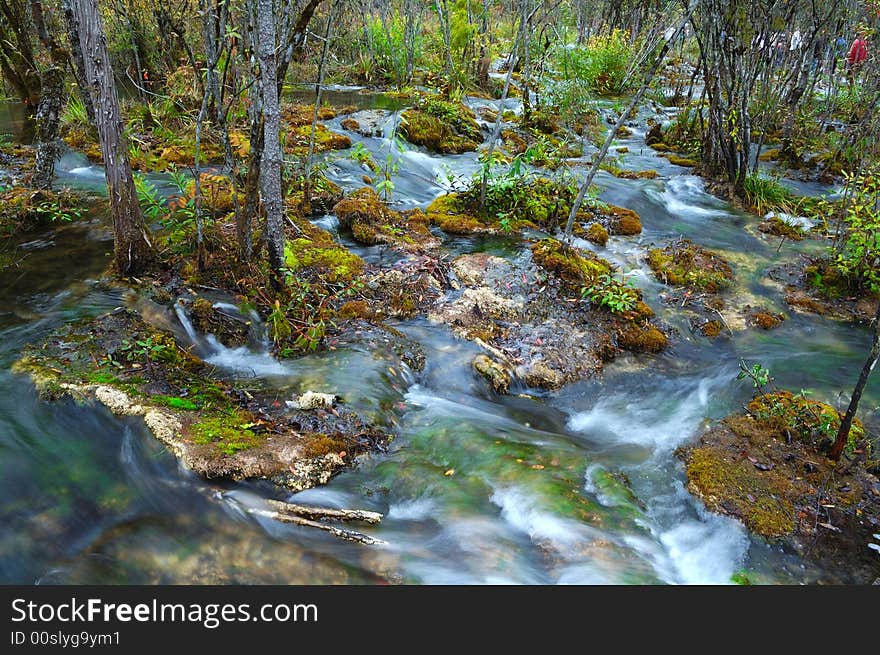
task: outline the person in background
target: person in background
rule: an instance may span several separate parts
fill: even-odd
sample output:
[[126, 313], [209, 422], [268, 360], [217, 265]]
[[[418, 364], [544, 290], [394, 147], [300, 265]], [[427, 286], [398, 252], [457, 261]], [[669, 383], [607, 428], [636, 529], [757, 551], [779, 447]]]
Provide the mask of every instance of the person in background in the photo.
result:
[[855, 76], [865, 60], [868, 54], [867, 45], [863, 32], [858, 31], [847, 56], [848, 78], [851, 84], [854, 80]]

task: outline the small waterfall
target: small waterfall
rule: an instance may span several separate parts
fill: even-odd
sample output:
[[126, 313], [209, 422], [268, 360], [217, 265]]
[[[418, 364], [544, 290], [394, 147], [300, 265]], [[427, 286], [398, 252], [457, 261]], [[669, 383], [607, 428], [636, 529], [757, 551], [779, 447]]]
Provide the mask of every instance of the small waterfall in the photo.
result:
[[[291, 374], [291, 370], [272, 356], [263, 334], [260, 339], [261, 350], [255, 351], [245, 345], [234, 347], [225, 346], [214, 334], [201, 335], [195, 328], [185, 308], [185, 300], [179, 299], [175, 306], [175, 312], [190, 341], [201, 354], [204, 361], [232, 373], [249, 377], [270, 377], [287, 376]], [[251, 309], [249, 316], [253, 326], [252, 331], [263, 333], [264, 330], [258, 314]], [[218, 302], [212, 306], [216, 309], [239, 312], [239, 308], [229, 303]]]

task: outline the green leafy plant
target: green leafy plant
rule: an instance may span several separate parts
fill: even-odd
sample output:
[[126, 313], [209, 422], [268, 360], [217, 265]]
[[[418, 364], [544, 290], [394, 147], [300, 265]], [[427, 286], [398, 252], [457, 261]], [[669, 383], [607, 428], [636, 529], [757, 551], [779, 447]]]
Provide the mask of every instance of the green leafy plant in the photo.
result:
[[602, 274], [596, 283], [582, 288], [581, 292], [582, 296], [598, 307], [604, 307], [617, 314], [622, 314], [633, 310], [638, 302], [638, 296], [630, 280], [625, 277], [619, 280], [609, 274]]

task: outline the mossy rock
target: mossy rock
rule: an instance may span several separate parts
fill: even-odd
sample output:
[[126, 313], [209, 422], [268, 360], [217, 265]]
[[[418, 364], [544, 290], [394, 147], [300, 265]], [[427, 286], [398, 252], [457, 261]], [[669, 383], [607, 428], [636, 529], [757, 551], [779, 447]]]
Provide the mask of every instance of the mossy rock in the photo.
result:
[[718, 320], [710, 320], [703, 323], [700, 327], [700, 331], [705, 337], [714, 338], [719, 336], [722, 330], [723, 324]]
[[421, 210], [411, 211], [404, 214], [392, 210], [382, 201], [371, 187], [363, 187], [338, 202], [333, 209], [343, 227], [351, 229], [355, 241], [369, 245], [384, 243], [410, 249], [422, 245], [433, 245], [437, 241], [428, 228], [429, 219]]
[[604, 226], [597, 222], [592, 222], [585, 231], [584, 238], [594, 244], [603, 247], [607, 244], [609, 237], [608, 231]]
[[[695, 167], [699, 164], [696, 160], [675, 154], [666, 154], [667, 159], [674, 165], [691, 168]], [[655, 149], [658, 146], [654, 145]]]
[[331, 241], [330, 242], [305, 236], [287, 240], [285, 244], [285, 265], [294, 273], [307, 273], [324, 281], [332, 284], [353, 282], [363, 271], [364, 263], [361, 258], [344, 247]]
[[402, 112], [399, 128], [401, 135], [411, 143], [422, 146], [432, 152], [444, 154], [456, 154], [476, 150], [482, 140], [482, 134], [472, 111], [460, 103], [453, 103], [441, 100], [433, 95], [422, 99], [418, 106]]
[[803, 229], [798, 226], [790, 224], [779, 217], [774, 215], [763, 220], [758, 226], [758, 230], [763, 233], [775, 236], [780, 236], [795, 241], [799, 241], [803, 239], [806, 233]]
[[484, 223], [476, 217], [468, 213], [457, 193], [450, 193], [439, 196], [430, 203], [425, 211], [430, 223], [436, 225], [445, 232], [452, 234], [470, 234], [482, 232], [495, 232], [494, 228]]
[[552, 238], [547, 238], [539, 241], [531, 246], [532, 257], [536, 264], [567, 283], [577, 286], [589, 286], [597, 282], [604, 275], [609, 275], [614, 269], [612, 264], [588, 251], [576, 249]]
[[771, 330], [781, 325], [786, 318], [784, 314], [778, 313], [774, 313], [763, 311], [757, 311], [749, 315], [749, 320], [751, 324], [764, 330]]
[[668, 340], [665, 334], [656, 327], [650, 324], [643, 326], [634, 323], [625, 327], [618, 332], [617, 337], [617, 343], [619, 347], [630, 352], [645, 353], [656, 353], [665, 349], [668, 344]]
[[777, 538], [790, 534], [794, 529], [794, 508], [791, 501], [787, 499], [789, 483], [784, 477], [771, 471], [760, 471], [746, 459], [732, 460], [722, 452], [709, 447], [695, 449], [689, 456], [686, 467], [689, 490], [702, 499], [709, 509], [731, 514], [741, 519], [748, 529], [767, 538]]
[[473, 367], [481, 376], [487, 380], [494, 391], [500, 394], [508, 394], [511, 381], [510, 375], [502, 365], [485, 355], [481, 354], [476, 356], [472, 363]]
[[[331, 131], [324, 125], [319, 123], [315, 125], [314, 150], [317, 153], [350, 148], [353, 143], [348, 136]], [[292, 128], [288, 133], [284, 151], [299, 156], [307, 155], [312, 133], [311, 123]]]
[[716, 293], [730, 284], [735, 279], [730, 264], [720, 256], [692, 243], [688, 240], [681, 240], [662, 248], [654, 248], [649, 251], [647, 261], [650, 268], [661, 282], [675, 286], [685, 286], [695, 290]]

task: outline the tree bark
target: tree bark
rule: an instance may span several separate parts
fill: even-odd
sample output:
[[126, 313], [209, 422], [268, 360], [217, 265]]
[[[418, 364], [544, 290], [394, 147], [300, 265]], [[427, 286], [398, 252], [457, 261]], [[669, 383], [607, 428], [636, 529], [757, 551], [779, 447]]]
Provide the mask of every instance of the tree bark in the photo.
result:
[[66, 21], [67, 35], [70, 47], [70, 55], [73, 61], [74, 76], [91, 126], [96, 126], [96, 113], [88, 84], [82, 47], [76, 28], [77, 22], [72, 14], [72, 8], [70, 2], [64, 2], [63, 5]]
[[138, 201], [128, 157], [127, 145], [123, 132], [123, 124], [112, 69], [110, 63], [106, 38], [96, 0], [64, 0], [71, 8], [70, 14], [76, 23], [71, 30], [77, 32], [84, 57], [88, 85], [96, 111], [96, 119], [102, 153], [104, 158], [114, 235], [114, 261], [116, 272], [121, 275], [135, 275], [144, 271], [152, 262], [154, 253], [144, 223]]
[[257, 0], [257, 31], [259, 42], [258, 48], [261, 80], [263, 125], [263, 143], [260, 172], [261, 195], [266, 214], [266, 238], [273, 285], [276, 289], [281, 287], [281, 270], [284, 265], [283, 203], [281, 174], [282, 170], [282, 154], [279, 137], [281, 126], [277, 73], [276, 38], [276, 20], [272, 0]]
[[876, 365], [880, 352], [880, 302], [874, 320], [873, 338], [872, 345], [869, 355], [863, 367], [853, 393], [848, 407], [839, 429], [830, 453], [829, 458], [836, 461], [840, 458], [845, 448], [860, 400], [871, 373]]
[[63, 86], [64, 74], [62, 69], [56, 66], [51, 66], [42, 73], [41, 96], [35, 117], [35, 134], [36, 148], [34, 170], [31, 180], [31, 187], [47, 190], [51, 189], [54, 179], [55, 165], [59, 152], [58, 132], [63, 93]]

